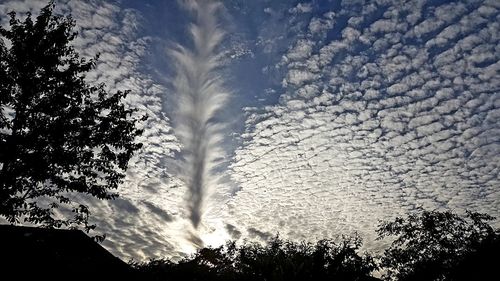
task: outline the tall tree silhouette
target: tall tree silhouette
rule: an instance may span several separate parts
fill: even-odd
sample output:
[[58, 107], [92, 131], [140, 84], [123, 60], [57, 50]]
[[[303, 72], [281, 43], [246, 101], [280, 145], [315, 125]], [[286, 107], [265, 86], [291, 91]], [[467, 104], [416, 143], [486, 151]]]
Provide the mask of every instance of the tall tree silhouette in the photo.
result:
[[[377, 231], [380, 237], [392, 236], [396, 238], [385, 252], [381, 262], [382, 267], [387, 270], [386, 279], [404, 281], [415, 280], [473, 280], [471, 279], [464, 279], [457, 273], [461, 271], [460, 267], [468, 267], [474, 280], [494, 280], [479, 278], [483, 273], [472, 267], [474, 263], [472, 259], [480, 259], [494, 263], [489, 259], [494, 255], [487, 249], [493, 247], [499, 248], [499, 234], [487, 222], [493, 219], [490, 215], [467, 211], [464, 217], [451, 212], [424, 211], [420, 214], [413, 214], [405, 218], [398, 217], [394, 221], [381, 223]], [[499, 257], [495, 257], [497, 262]]]
[[[110, 199], [118, 196], [112, 190], [117, 188], [123, 179], [130, 158], [142, 145], [133, 140], [142, 132], [135, 126], [142, 117], [137, 117], [134, 109], [127, 108], [122, 102], [128, 92], [107, 93], [103, 84], [92, 86], [85, 81], [85, 74], [95, 67], [97, 56], [91, 60], [82, 59], [70, 44], [77, 34], [72, 31], [75, 24], [71, 17], [53, 15], [54, 3], [50, 2], [40, 13], [34, 23], [29, 13], [24, 21], [17, 20], [15, 12], [10, 12], [10, 31], [0, 27], [0, 214], [13, 224], [21, 220], [50, 227], [83, 226], [88, 230], [95, 226], [88, 224], [89, 210], [75, 195], [83, 193], [101, 199]], [[54, 212], [57, 208], [67, 210], [70, 215], [56, 216]]]

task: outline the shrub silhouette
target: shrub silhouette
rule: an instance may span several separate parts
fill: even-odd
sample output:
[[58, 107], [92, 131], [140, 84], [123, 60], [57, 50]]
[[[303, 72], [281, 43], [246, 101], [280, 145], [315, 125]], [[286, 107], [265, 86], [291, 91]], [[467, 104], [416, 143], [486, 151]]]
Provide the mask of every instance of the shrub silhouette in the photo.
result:
[[[396, 237], [381, 259], [381, 266], [387, 270], [386, 280], [402, 280], [407, 281], [414, 280], [478, 280], [478, 276], [486, 276], [484, 270], [478, 270], [478, 261], [484, 264], [490, 264], [494, 261], [498, 261], [498, 253], [491, 250], [499, 247], [499, 234], [487, 222], [493, 220], [491, 216], [484, 214], [467, 211], [464, 218], [451, 212], [424, 211], [420, 214], [413, 214], [405, 218], [398, 217], [394, 221], [382, 223], [377, 230], [380, 239], [390, 235]], [[471, 276], [472, 279], [465, 278], [464, 271], [468, 272], [466, 276]], [[491, 265], [490, 271], [495, 267]]]
[[284, 241], [277, 236], [264, 245], [247, 242], [238, 247], [235, 242], [230, 242], [223, 246], [216, 248], [204, 248], [200, 250], [193, 256], [176, 263], [166, 260], [153, 260], [147, 263], [131, 263], [135, 268], [150, 280], [266, 280], [270, 281], [299, 280], [371, 280], [369, 275], [376, 267], [373, 258], [368, 255], [359, 255], [358, 250], [362, 243], [360, 237], [344, 237], [340, 243], [329, 240], [321, 240], [315, 244], [303, 242]]
[[500, 263], [500, 235], [497, 233], [485, 239], [458, 262], [456, 267], [451, 269], [448, 280], [460, 281], [477, 280], [498, 280], [499, 275], [498, 272], [498, 266]]
[[384, 279], [389, 280], [411, 281], [415, 280], [426, 281], [440, 280], [451, 281], [480, 280], [496, 280], [500, 249], [500, 230], [495, 230], [488, 222], [494, 218], [485, 214], [467, 211], [464, 217], [451, 212], [424, 211], [404, 218], [399, 217], [391, 221], [381, 223], [377, 231], [379, 238], [394, 237], [393, 243], [385, 250], [383, 255], [376, 258], [369, 254], [360, 254], [359, 250], [362, 245], [362, 241], [359, 236], [343, 237], [337, 241], [329, 239], [319, 241], [315, 243], [297, 242], [282, 239], [277, 236], [271, 239], [265, 244], [247, 241], [240, 245], [230, 242], [223, 246], [215, 248], [210, 247], [201, 249], [195, 254], [176, 263], [165, 259], [153, 260], [143, 263], [132, 262], [132, 266], [143, 276], [144, 280], [239, 280], [243, 281], [258, 280], [274, 281], [291, 280], [346, 280], [380, 280], [370, 276], [376, 269], [385, 272]]

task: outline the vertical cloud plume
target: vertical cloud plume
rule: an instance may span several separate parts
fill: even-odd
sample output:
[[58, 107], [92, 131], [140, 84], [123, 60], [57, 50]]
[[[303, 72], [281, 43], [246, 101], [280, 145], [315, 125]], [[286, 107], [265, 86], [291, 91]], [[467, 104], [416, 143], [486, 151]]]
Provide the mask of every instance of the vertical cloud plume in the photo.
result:
[[218, 183], [218, 175], [214, 170], [221, 161], [224, 152], [221, 148], [222, 132], [224, 124], [215, 120], [217, 112], [225, 105], [229, 95], [223, 84], [223, 79], [218, 73], [223, 55], [224, 54], [217, 49], [224, 36], [224, 32], [217, 24], [217, 14], [223, 6], [219, 2], [190, 0], [181, 2], [193, 16], [193, 21], [189, 29], [192, 40], [192, 46], [188, 47], [176, 44], [170, 51], [175, 63], [176, 74], [173, 80], [173, 87], [178, 99], [178, 106], [176, 116], [176, 133], [182, 144], [182, 153], [181, 176], [188, 187], [189, 193], [187, 202], [190, 213], [190, 220], [196, 229], [201, 223], [204, 201]]

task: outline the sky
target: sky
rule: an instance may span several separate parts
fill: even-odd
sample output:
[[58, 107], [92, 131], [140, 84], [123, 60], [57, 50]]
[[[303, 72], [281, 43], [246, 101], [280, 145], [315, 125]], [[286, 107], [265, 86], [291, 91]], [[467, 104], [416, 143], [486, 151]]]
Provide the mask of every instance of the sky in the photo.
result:
[[[500, 157], [500, 2], [495, 0], [439, 1], [430, 0], [316, 1], [269, 0], [199, 1], [192, 0], [166, 1], [56, 1], [56, 13], [73, 15], [79, 35], [73, 44], [82, 57], [91, 57], [100, 52], [98, 65], [86, 78], [89, 83], [105, 83], [109, 91], [131, 89], [126, 103], [148, 115], [149, 119], [143, 123], [144, 133], [138, 140], [144, 144], [131, 161], [118, 200], [104, 201], [82, 198], [90, 206], [98, 232], [107, 233], [103, 246], [122, 259], [180, 258], [205, 245], [219, 245], [228, 239], [262, 241], [277, 234], [286, 239], [311, 241], [360, 233], [367, 250], [379, 251], [385, 243], [374, 239], [378, 222], [424, 209], [463, 212], [467, 209], [500, 217], [499, 163]], [[27, 0], [0, 0], [0, 24], [6, 27], [8, 11], [37, 13], [47, 2]], [[500, 226], [499, 218], [493, 224]]]

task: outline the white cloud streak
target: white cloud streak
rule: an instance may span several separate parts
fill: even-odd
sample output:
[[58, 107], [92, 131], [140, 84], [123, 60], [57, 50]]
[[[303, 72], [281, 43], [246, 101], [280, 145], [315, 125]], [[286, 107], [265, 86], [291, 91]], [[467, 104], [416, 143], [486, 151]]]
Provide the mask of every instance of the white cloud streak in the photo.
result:
[[181, 153], [184, 160], [181, 165], [181, 176], [188, 188], [189, 192], [187, 202], [190, 213], [190, 220], [196, 229], [202, 220], [205, 200], [210, 196], [218, 183], [219, 177], [215, 170], [224, 156], [224, 152], [220, 144], [223, 137], [222, 131], [224, 124], [216, 120], [216, 114], [226, 103], [230, 93], [224, 88], [224, 82], [218, 71], [222, 65], [223, 53], [219, 52], [218, 48], [224, 37], [224, 32], [219, 26], [217, 20], [217, 14], [222, 8], [221, 3], [213, 1], [184, 1], [184, 3], [193, 16], [194, 20], [189, 30], [194, 45], [190, 48], [176, 44], [169, 52], [175, 61], [176, 76], [173, 81], [174, 92], [178, 97], [178, 110], [176, 114], [176, 124], [175, 131], [182, 145]]

